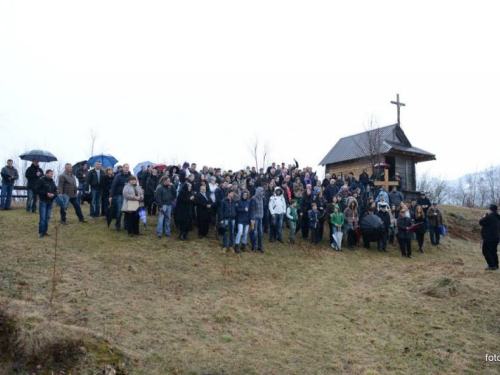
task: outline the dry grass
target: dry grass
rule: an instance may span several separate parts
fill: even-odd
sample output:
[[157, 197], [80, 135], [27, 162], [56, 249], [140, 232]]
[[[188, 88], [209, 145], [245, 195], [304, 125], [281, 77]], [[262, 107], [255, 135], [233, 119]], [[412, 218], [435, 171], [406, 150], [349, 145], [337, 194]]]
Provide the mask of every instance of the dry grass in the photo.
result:
[[[212, 240], [192, 240], [183, 244], [174, 239], [156, 239], [152, 224], [146, 231], [146, 235], [131, 239], [123, 233], [108, 230], [103, 220], [81, 224], [70, 214], [70, 225], [61, 228], [57, 273], [57, 288], [52, 309], [47, 314], [61, 329], [56, 335], [64, 338], [66, 327], [79, 327], [118, 347], [129, 359], [128, 372], [136, 374], [190, 373], [225, 374], [392, 373], [426, 374], [432, 372], [457, 373], [498, 373], [498, 364], [484, 362], [485, 353], [500, 354], [498, 295], [500, 291], [499, 274], [483, 272], [485, 265], [477, 242], [469, 242], [447, 237], [439, 248], [426, 245], [426, 254], [415, 254], [414, 259], [403, 259], [393, 246], [387, 254], [361, 249], [354, 252], [333, 252], [325, 245], [311, 249], [306, 242], [298, 241], [298, 246], [268, 245], [265, 254], [224, 255], [220, 253], [220, 244]], [[0, 236], [2, 240], [0, 274], [0, 296], [16, 303], [29, 303], [36, 311], [48, 311], [52, 282], [53, 238], [36, 239], [37, 217], [18, 210], [0, 214]], [[79, 359], [77, 373], [104, 368], [106, 360], [96, 363], [89, 354]], [[467, 225], [473, 225], [477, 213], [444, 207], [446, 221], [460, 214]]]

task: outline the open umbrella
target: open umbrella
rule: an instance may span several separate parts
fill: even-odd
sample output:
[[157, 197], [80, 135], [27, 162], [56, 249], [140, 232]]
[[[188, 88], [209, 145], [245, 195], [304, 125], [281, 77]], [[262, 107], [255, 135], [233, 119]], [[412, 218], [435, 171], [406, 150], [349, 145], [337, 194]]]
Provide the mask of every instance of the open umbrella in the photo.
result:
[[386, 163], [378, 163], [373, 166], [376, 168], [386, 168], [386, 169], [391, 167], [391, 165]]
[[77, 173], [81, 168], [82, 164], [88, 163], [87, 162], [87, 160], [83, 160], [83, 161], [78, 162], [72, 166], [72, 174], [74, 175], [78, 174]]
[[91, 157], [88, 161], [88, 163], [89, 167], [93, 167], [96, 161], [100, 161], [103, 167], [105, 168], [109, 167], [113, 167], [118, 161], [116, 158], [111, 155], [103, 154], [99, 154], [101, 155], [96, 155]]
[[153, 168], [158, 170], [158, 172], [162, 172], [163, 170], [169, 168], [164, 164], [155, 164], [154, 163]]
[[363, 236], [375, 239], [380, 237], [384, 233], [385, 227], [381, 219], [377, 215], [372, 214], [365, 216], [362, 220], [360, 224], [361, 231]]
[[146, 162], [142, 162], [136, 165], [133, 170], [134, 174], [134, 175], [138, 176], [137, 175], [140, 171], [142, 167], [143, 166], [154, 165], [155, 163], [148, 161], [144, 161]]
[[39, 150], [31, 150], [31, 151], [24, 153], [19, 156], [21, 160], [31, 161], [36, 160], [40, 162], [50, 162], [57, 161], [57, 158], [51, 153], [47, 151]]

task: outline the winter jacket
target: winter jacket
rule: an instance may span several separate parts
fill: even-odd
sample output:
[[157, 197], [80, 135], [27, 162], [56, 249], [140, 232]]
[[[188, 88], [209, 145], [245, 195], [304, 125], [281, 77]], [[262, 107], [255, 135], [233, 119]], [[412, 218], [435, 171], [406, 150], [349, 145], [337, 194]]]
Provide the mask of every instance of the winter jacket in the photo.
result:
[[360, 174], [359, 179], [360, 183], [364, 186], [368, 185], [369, 183], [369, 176], [366, 172], [362, 172], [364, 173]]
[[193, 211], [192, 210], [193, 202], [190, 198], [193, 193], [187, 190], [187, 185], [184, 185], [178, 195], [176, 203], [175, 214], [175, 219], [180, 222], [190, 224], [193, 219], [192, 215]]
[[76, 177], [79, 183], [85, 183], [87, 179], [88, 171], [88, 169], [84, 169], [86, 170], [80, 168], [77, 172], [76, 175]]
[[[36, 166], [32, 163], [31, 166], [27, 168], [26, 173], [25, 171], [25, 176], [27, 179], [27, 186], [29, 190], [34, 190], [36, 186], [37, 181], [41, 178], [43, 177], [43, 171], [40, 167]], [[36, 173], [40, 173], [39, 177]]]
[[58, 188], [59, 194], [63, 194], [68, 196], [69, 198], [73, 198], [77, 197], [78, 190], [78, 186], [75, 177], [72, 173], [65, 171], [59, 175], [58, 180]]
[[18, 172], [16, 168], [6, 166], [2, 168], [1, 172], [2, 180], [2, 184], [11, 184], [15, 182], [19, 177], [19, 176]]
[[[197, 193], [194, 200], [194, 203], [196, 207], [197, 219], [202, 221], [206, 220], [210, 220], [212, 211], [212, 207], [213, 203], [209, 195], [207, 194], [206, 193], [204, 197], [201, 193]], [[206, 206], [210, 205], [211, 207], [209, 208]]]
[[397, 235], [399, 239], [408, 240], [406, 239], [411, 239], [411, 233], [405, 228], [409, 227], [408, 228], [412, 226], [412, 220], [409, 218], [405, 216], [403, 217], [399, 216], [397, 220], [398, 235], [397, 233]]
[[277, 196], [276, 191], [277, 193], [278, 189], [283, 190], [279, 187], [275, 187], [275, 194], [270, 198], [269, 203], [269, 207], [270, 213], [271, 215], [280, 214], [285, 214], [286, 212], [286, 203], [284, 198], [282, 194]]
[[418, 205], [422, 206], [423, 209], [425, 214], [427, 214], [428, 209], [431, 207], [431, 203], [429, 199], [427, 198], [419, 198], [417, 202], [417, 206]]
[[126, 175], [122, 172], [118, 174], [114, 178], [110, 192], [110, 196], [112, 197], [122, 195], [123, 190], [124, 186], [128, 183], [128, 180], [131, 175], [129, 171]]
[[385, 231], [388, 232], [390, 228], [391, 224], [391, 218], [389, 213], [387, 210], [386, 212], [378, 211], [376, 214], [382, 221], [384, 223]]
[[146, 181], [145, 185], [143, 185], [144, 191], [145, 196], [154, 196], [155, 191], [158, 186], [159, 180], [159, 176], [156, 176], [150, 175]]
[[499, 233], [500, 231], [500, 215], [497, 213], [491, 213], [486, 215], [481, 219], [480, 218], [479, 224], [482, 226], [481, 235], [484, 241], [499, 241], [500, 237]]
[[[89, 191], [88, 190], [89, 185], [92, 190], [101, 190], [103, 185], [103, 178], [105, 174], [102, 170], [96, 171], [98, 170], [94, 169], [89, 172], [88, 173], [85, 187], [85, 191]], [[99, 181], [98, 178], [98, 172], [99, 174]]]
[[250, 212], [249, 214], [250, 206], [250, 200], [248, 199], [241, 199], [236, 202], [236, 208], [237, 216], [236, 220], [237, 224], [249, 225], [250, 223]]
[[351, 227], [351, 229], [355, 229], [358, 227], [359, 219], [358, 213], [357, 211], [357, 207], [353, 210], [349, 207], [344, 210], [344, 221], [345, 225]]
[[261, 219], [264, 217], [264, 198], [265, 197], [261, 196], [261, 191], [263, 191], [263, 187], [259, 187], [256, 189], [256, 193], [250, 200], [250, 220]]
[[165, 186], [162, 182], [156, 189], [154, 194], [156, 203], [160, 206], [167, 205], [172, 205], [173, 202], [177, 196], [177, 191], [173, 185], [167, 186]]
[[236, 201], [235, 199], [229, 200], [228, 196], [222, 200], [222, 201], [220, 209], [220, 214], [223, 219], [235, 219], [236, 217]]
[[286, 212], [286, 219], [295, 222], [299, 221], [298, 220], [298, 216], [296, 207], [290, 206], [288, 206]]
[[309, 228], [317, 228], [319, 222], [320, 212], [316, 210], [317, 211], [311, 210], [308, 211], [308, 220]]
[[124, 187], [122, 192], [123, 198], [122, 211], [124, 212], [128, 212], [132, 210], [129, 207], [129, 202], [132, 201], [137, 200], [134, 198], [138, 197], [140, 198], [139, 203], [143, 201], [144, 197], [142, 188], [138, 184], [134, 186], [133, 184], [127, 183]]
[[313, 201], [313, 196], [312, 191], [310, 195], [307, 194], [307, 190], [305, 190], [301, 201], [301, 207], [300, 209], [304, 216], [308, 213], [309, 210], [311, 210], [311, 205]]
[[424, 216], [417, 218], [414, 219], [415, 224], [420, 224], [416, 229], [416, 231], [415, 232], [420, 234], [425, 233], [426, 229], [426, 221]]
[[342, 226], [344, 225], [344, 216], [342, 213], [338, 212], [339, 213], [333, 213], [330, 220], [330, 224], [334, 225], [335, 226], [339, 225]]
[[439, 209], [435, 209], [431, 207], [428, 211], [427, 215], [428, 217], [429, 226], [432, 227], [441, 227], [443, 224], [443, 220], [442, 215]]
[[332, 185], [330, 184], [326, 187], [324, 195], [326, 200], [329, 202], [331, 202], [334, 196], [336, 196], [338, 192], [338, 188], [336, 184]]
[[[35, 188], [35, 190], [39, 197], [40, 201], [53, 201], [58, 194], [58, 191], [55, 183], [53, 179], [50, 179], [44, 176], [38, 180], [37, 181]], [[46, 194], [50, 193], [54, 194], [54, 197], [50, 198]]]
[[113, 176], [110, 177], [105, 174], [102, 178], [102, 183], [103, 197], [109, 197], [110, 190], [113, 182], [114, 178]]
[[394, 205], [397, 207], [399, 207], [399, 206], [403, 200], [403, 196], [401, 192], [397, 191], [391, 191], [389, 194], [389, 201], [391, 206]]

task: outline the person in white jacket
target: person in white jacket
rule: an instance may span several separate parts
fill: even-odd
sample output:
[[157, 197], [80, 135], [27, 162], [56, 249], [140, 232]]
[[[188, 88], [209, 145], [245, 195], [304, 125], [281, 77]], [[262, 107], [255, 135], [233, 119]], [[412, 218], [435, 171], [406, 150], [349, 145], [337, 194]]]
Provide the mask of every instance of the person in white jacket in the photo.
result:
[[271, 227], [269, 241], [273, 242], [277, 239], [281, 243], [283, 243], [282, 235], [283, 229], [283, 218], [286, 211], [286, 204], [281, 187], [276, 187], [273, 196], [270, 197], [269, 204], [269, 209], [271, 217]]

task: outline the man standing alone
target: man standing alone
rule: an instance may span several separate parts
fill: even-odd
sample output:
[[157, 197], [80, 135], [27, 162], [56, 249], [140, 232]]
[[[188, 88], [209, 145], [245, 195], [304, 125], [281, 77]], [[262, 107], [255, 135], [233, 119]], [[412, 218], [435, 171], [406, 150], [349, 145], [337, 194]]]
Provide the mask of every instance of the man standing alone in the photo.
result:
[[488, 266], [485, 270], [498, 270], [499, 264], [497, 250], [499, 242], [500, 220], [500, 216], [498, 213], [498, 207], [495, 205], [490, 205], [488, 212], [479, 222], [482, 227], [481, 234], [483, 239], [482, 250], [484, 256], [487, 262]]
[[29, 214], [30, 212], [36, 213], [37, 209], [37, 205], [38, 197], [35, 191], [36, 185], [38, 180], [43, 177], [43, 170], [39, 166], [38, 160], [34, 159], [31, 166], [27, 168], [26, 173], [25, 171], [25, 176], [27, 180], [27, 196], [28, 194], [26, 205], [26, 210]]
[[12, 197], [12, 193], [15, 181], [19, 178], [18, 172], [16, 168], [14, 168], [12, 159], [9, 159], [6, 166], [2, 168], [1, 173], [2, 180], [1, 193], [1, 210], [10, 210], [11, 203]]

